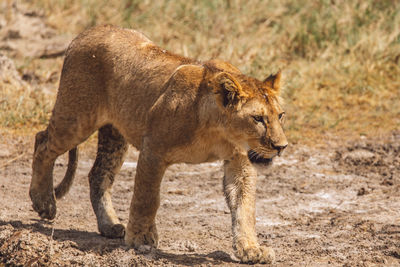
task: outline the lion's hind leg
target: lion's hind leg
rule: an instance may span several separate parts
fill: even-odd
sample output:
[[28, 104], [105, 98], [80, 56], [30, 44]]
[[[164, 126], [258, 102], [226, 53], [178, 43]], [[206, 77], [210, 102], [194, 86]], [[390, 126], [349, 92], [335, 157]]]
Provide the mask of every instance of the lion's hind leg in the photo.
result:
[[55, 198], [53, 190], [53, 178], [52, 173], [55, 159], [59, 156], [53, 151], [49, 150], [48, 142], [48, 128], [44, 131], [38, 132], [35, 137], [35, 141], [34, 154], [32, 166], [32, 178], [29, 193], [33, 203], [33, 209], [38, 212], [41, 218], [52, 219], [56, 216], [56, 207]]
[[29, 194], [32, 201], [34, 210], [44, 219], [54, 219], [56, 212], [56, 205], [55, 194], [53, 186], [53, 169], [56, 158], [69, 150], [76, 148], [76, 146], [82, 142], [95, 130], [94, 127], [90, 127], [85, 131], [78, 131], [79, 125], [75, 119], [66, 121], [61, 119], [59, 121], [52, 118], [49, 125], [45, 131], [38, 132], [36, 136], [32, 167], [32, 178], [29, 191]]
[[[77, 114], [75, 106], [68, 106], [69, 102], [63, 96], [58, 97], [48, 126], [46, 130], [36, 134], [35, 148], [32, 165], [32, 177], [29, 192], [33, 205], [34, 210], [39, 214], [41, 218], [48, 219], [54, 219], [56, 212], [56, 203], [55, 194], [53, 186], [53, 170], [55, 161], [57, 157], [70, 150], [74, 150], [77, 146], [88, 138], [94, 131], [98, 129], [97, 114], [96, 110], [92, 107], [85, 107], [86, 113]], [[80, 100], [83, 104], [86, 101]]]
[[95, 162], [89, 174], [90, 192], [90, 197], [93, 208], [97, 218], [99, 232], [104, 236], [114, 238], [120, 238], [124, 236], [125, 232], [125, 228], [120, 222], [113, 207], [111, 197], [111, 190], [114, 180], [115, 175], [118, 173], [122, 165], [128, 146], [123, 136], [120, 134], [118, 130], [111, 125], [107, 125], [99, 128], [98, 141], [98, 150]]

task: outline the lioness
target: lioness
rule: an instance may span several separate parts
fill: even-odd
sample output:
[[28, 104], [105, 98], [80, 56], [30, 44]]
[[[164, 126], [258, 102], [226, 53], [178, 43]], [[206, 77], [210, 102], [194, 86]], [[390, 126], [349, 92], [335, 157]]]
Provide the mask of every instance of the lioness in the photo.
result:
[[[157, 247], [158, 237], [155, 222], [156, 212], [160, 204], [160, 184], [167, 166], [176, 163], [198, 163], [224, 159], [224, 171], [223, 188], [232, 217], [233, 247], [235, 255], [243, 262], [271, 262], [275, 259], [273, 249], [258, 245], [255, 229], [255, 208], [256, 172], [250, 160], [265, 162], [279, 154], [288, 144], [282, 128], [284, 113], [278, 102], [280, 74], [271, 75], [262, 82], [244, 75], [236, 68], [228, 63], [218, 60], [202, 62], [182, 57], [161, 49], [139, 32], [110, 26], [100, 26], [85, 31], [72, 41], [66, 53], [57, 98], [47, 130], [37, 133], [36, 137], [30, 195], [34, 209], [42, 218], [53, 219], [56, 214], [56, 198], [62, 197], [71, 185], [77, 162], [77, 146], [99, 129], [97, 157], [89, 175], [91, 202], [97, 218], [100, 234], [109, 237], [125, 237], [126, 244], [138, 248], [144, 245]], [[140, 150], [128, 223], [126, 228], [120, 223], [112, 206], [111, 189], [114, 179], [123, 162], [128, 142]], [[63, 181], [54, 191], [52, 172], [56, 158], [69, 150], [69, 164]]]

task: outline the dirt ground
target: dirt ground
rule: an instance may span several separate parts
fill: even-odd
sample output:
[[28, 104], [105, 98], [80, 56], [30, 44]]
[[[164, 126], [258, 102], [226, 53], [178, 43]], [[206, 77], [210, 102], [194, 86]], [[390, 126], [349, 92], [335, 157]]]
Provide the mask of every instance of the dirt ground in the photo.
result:
[[[275, 158], [272, 167], [259, 169], [257, 196], [257, 231], [260, 244], [274, 247], [277, 257], [276, 266], [400, 266], [400, 132], [394, 132], [388, 136], [372, 139], [362, 138], [352, 141], [320, 140], [321, 146], [311, 148], [304, 145], [290, 145], [281, 158]], [[231, 218], [222, 193], [222, 162], [193, 165], [174, 165], [167, 170], [162, 185], [161, 205], [157, 217], [158, 230], [160, 239], [159, 248], [145, 255], [124, 246], [123, 239], [109, 239], [99, 235], [94, 214], [89, 199], [89, 188], [87, 176], [95, 157], [95, 146], [89, 145], [82, 149], [75, 182], [69, 194], [58, 202], [58, 213], [54, 222], [44, 221], [33, 211], [28, 194], [31, 172], [33, 138], [11, 137], [0, 132], [0, 266], [179, 266], [236, 266], [241, 265], [233, 258], [231, 244]], [[21, 56], [47, 58], [56, 57], [62, 54], [70, 37], [57, 36], [55, 32], [42, 23], [42, 17], [32, 12], [16, 10], [14, 6], [11, 11], [17, 14], [8, 25], [0, 15], [0, 46], [11, 58]], [[134, 180], [138, 153], [131, 148], [126, 161], [116, 180], [113, 191], [113, 204], [122, 222], [126, 224]], [[66, 157], [62, 156], [57, 162], [55, 168], [55, 181], [59, 182], [66, 168]], [[3, 69], [0, 74], [18, 81], [16, 68], [2, 63]], [[29, 74], [23, 74], [30, 86], [34, 86]], [[51, 89], [55, 88], [56, 77], [51, 83]], [[3, 55], [1, 62], [8, 62]]]
[[[260, 243], [274, 248], [277, 256], [276, 266], [400, 266], [400, 131], [384, 138], [357, 140], [351, 143], [329, 142], [320, 148], [293, 145], [287, 149], [282, 157], [275, 159], [273, 166], [259, 170], [257, 197], [257, 230]], [[95, 147], [88, 147], [81, 155], [75, 182], [69, 194], [58, 202], [58, 213], [54, 222], [42, 221], [32, 209], [28, 193], [31, 171], [31, 157], [32, 141], [15, 138], [4, 138], [0, 148], [0, 265], [19, 265], [34, 266], [38, 265], [133, 266], [238, 266], [231, 249], [230, 215], [222, 194], [222, 173], [221, 162], [193, 165], [174, 165], [167, 170], [162, 185], [161, 205], [157, 217], [157, 221], [160, 238], [159, 249], [145, 255], [125, 247], [122, 239], [108, 239], [99, 235], [94, 214], [90, 205], [87, 175], [95, 157]], [[127, 224], [128, 212], [132, 191], [138, 153], [132, 149], [115, 183], [113, 191], [113, 202], [122, 222]], [[55, 178], [58, 182], [65, 171], [66, 159], [64, 155], [56, 162]]]

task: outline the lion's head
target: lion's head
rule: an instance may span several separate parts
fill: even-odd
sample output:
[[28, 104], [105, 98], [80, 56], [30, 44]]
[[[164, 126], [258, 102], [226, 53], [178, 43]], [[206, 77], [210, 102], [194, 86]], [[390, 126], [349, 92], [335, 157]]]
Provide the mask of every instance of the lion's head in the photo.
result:
[[279, 102], [281, 72], [271, 75], [263, 81], [260, 81], [242, 74], [238, 71], [221, 71], [213, 71], [213, 75], [210, 79], [219, 109], [224, 115], [225, 121], [224, 126], [224, 130], [229, 139], [239, 143], [241, 147], [247, 150], [249, 159], [254, 163], [269, 163], [274, 156], [281, 154], [288, 144], [287, 140], [282, 127], [285, 119], [285, 114]]

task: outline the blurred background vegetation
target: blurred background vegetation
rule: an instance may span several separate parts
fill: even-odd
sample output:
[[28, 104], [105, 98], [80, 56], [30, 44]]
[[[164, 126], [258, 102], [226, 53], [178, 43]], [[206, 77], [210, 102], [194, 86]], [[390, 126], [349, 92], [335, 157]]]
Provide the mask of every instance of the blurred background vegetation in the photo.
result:
[[[244, 73], [262, 79], [281, 68], [284, 75], [284, 88], [283, 95], [287, 115], [286, 130], [291, 142], [317, 142], [328, 136], [339, 138], [353, 138], [361, 135], [374, 136], [400, 129], [400, 1], [392, 0], [207, 0], [200, 1], [188, 0], [163, 1], [111, 0], [25, 0], [19, 2], [33, 10], [39, 10], [48, 24], [60, 34], [74, 36], [90, 26], [101, 24], [111, 24], [138, 29], [159, 45], [173, 52], [202, 60], [217, 58], [229, 61]], [[14, 130], [44, 128], [49, 117], [56, 94], [45, 95], [38, 90], [27, 94], [22, 91], [7, 89], [3, 84], [2, 95], [8, 99], [0, 104], [1, 128]], [[61, 71], [62, 57], [50, 58], [23, 58], [15, 58], [18, 71], [22, 73], [32, 73], [44, 80]], [[58, 79], [54, 79], [49, 91], [56, 92]]]

